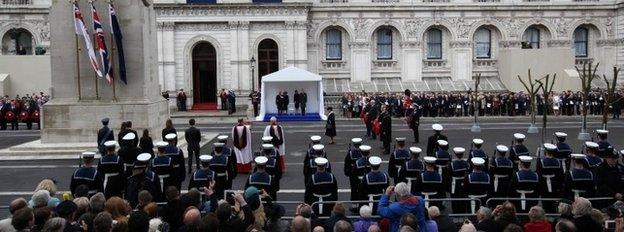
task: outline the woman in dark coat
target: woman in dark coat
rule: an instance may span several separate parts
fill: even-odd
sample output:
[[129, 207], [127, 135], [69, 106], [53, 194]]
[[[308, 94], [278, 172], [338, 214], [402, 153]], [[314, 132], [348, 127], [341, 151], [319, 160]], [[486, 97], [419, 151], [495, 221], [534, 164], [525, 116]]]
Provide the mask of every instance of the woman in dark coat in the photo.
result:
[[334, 137], [336, 136], [337, 132], [336, 133], [335, 115], [333, 111], [332, 107], [328, 107], [327, 109], [329, 112], [326, 123], [326, 130], [325, 135], [331, 138], [329, 144], [334, 144]]
[[161, 137], [162, 135], [162, 141], [166, 141], [165, 136], [168, 134], [172, 133], [177, 134], [177, 132], [175, 128], [173, 126], [172, 121], [171, 119], [167, 119], [165, 128], [163, 129], [162, 130]]
[[153, 151], [154, 146], [153, 145], [153, 141], [149, 134], [149, 130], [148, 129], [144, 129], [142, 136], [140, 139], [139, 146], [141, 149], [143, 153], [148, 153], [154, 155], [154, 149]]

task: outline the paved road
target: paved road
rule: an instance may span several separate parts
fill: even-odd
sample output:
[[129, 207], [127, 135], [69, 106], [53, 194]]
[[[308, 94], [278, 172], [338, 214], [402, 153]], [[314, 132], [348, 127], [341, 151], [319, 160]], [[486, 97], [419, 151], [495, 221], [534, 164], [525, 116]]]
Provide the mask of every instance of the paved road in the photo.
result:
[[[13, 199], [20, 196], [28, 198], [31, 192], [42, 178], [52, 178], [58, 181], [59, 190], [68, 190], [70, 177], [77, 166], [78, 160], [38, 160], [36, 161], [4, 161], [0, 163], [0, 205], [6, 205]], [[324, 135], [324, 122], [290, 122], [281, 124], [285, 127], [287, 156], [286, 155], [287, 168], [281, 183], [282, 192], [278, 193], [278, 201], [303, 201], [303, 192], [302, 161], [311, 135]], [[470, 128], [473, 124], [467, 120], [455, 120], [455, 122], [443, 123], [451, 146], [462, 146], [469, 148], [472, 138], [480, 137], [486, 141], [484, 146], [490, 154], [497, 144], [509, 145], [512, 140], [512, 134], [518, 132], [525, 132], [528, 125], [527, 120], [521, 119], [512, 120], [500, 119], [486, 119], [481, 124], [482, 130], [480, 134], [471, 133]], [[351, 137], [364, 137], [365, 129], [359, 121], [343, 121], [338, 123], [338, 134], [336, 145], [328, 145], [326, 149], [334, 172], [339, 181], [339, 200], [348, 200], [349, 190], [348, 180], [343, 173], [343, 160]], [[547, 133], [547, 142], [552, 139], [552, 134], [556, 131], [563, 131], [569, 134], [569, 141], [575, 151], [581, 151], [581, 144], [575, 139], [580, 129], [580, 122], [565, 118], [558, 118], [549, 123]], [[33, 140], [40, 138], [37, 131], [0, 131], [0, 148]], [[611, 121], [609, 125], [611, 140], [615, 148], [621, 149], [624, 145], [624, 141], [614, 136], [624, 134], [624, 121]], [[197, 126], [203, 132], [210, 132], [229, 133], [231, 124], [205, 124]], [[406, 128], [398, 119], [393, 125], [393, 137], [406, 137], [411, 141], [411, 131]], [[261, 135], [266, 123], [253, 123], [252, 130], [254, 150], [259, 148]], [[430, 129], [431, 123], [426, 122], [421, 127], [421, 143], [409, 145], [420, 146], [424, 151], [426, 138], [431, 134]], [[540, 141], [539, 137], [530, 135], [527, 142], [533, 153]], [[380, 154], [381, 142], [365, 139], [365, 144], [373, 145], [373, 154]], [[235, 188], [241, 189], [244, 185], [247, 175], [239, 175], [234, 184]], [[589, 128], [593, 130], [600, 126], [600, 122], [589, 122]], [[209, 153], [212, 141], [202, 148], [202, 153]], [[7, 214], [9, 210], [1, 209], [0, 218]], [[292, 213], [292, 207], [287, 206], [289, 213]], [[386, 162], [389, 156], [381, 156]], [[177, 125], [179, 130], [185, 126]], [[382, 169], [386, 169], [385, 163]]]

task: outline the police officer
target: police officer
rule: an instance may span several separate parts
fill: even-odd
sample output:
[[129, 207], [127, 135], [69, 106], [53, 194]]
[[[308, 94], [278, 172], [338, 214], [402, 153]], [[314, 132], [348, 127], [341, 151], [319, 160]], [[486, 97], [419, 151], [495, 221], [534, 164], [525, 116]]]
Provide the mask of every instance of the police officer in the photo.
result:
[[95, 154], [95, 152], [83, 152], [82, 157], [84, 166], [77, 169], [73, 174], [71, 179], [70, 188], [72, 195], [76, 193], [75, 191], [77, 187], [81, 185], [85, 185], [88, 187], [90, 196], [98, 192], [103, 192], [103, 178], [102, 176], [93, 165]]
[[[440, 175], [444, 177], [449, 176], [448, 173], [448, 165], [451, 161], [451, 157], [448, 151], [449, 147], [448, 141], [444, 140], [438, 140], [438, 148], [436, 152], [435, 153], [437, 169]], [[446, 185], [451, 183], [445, 180], [445, 188], [447, 191], [450, 190], [450, 185]]]
[[[599, 144], [591, 141], [587, 141], [585, 142], [586, 152], [586, 161], [588, 166], [586, 167], [592, 172], [599, 167], [603, 160], [602, 158], [597, 156], [597, 155], [600, 151], [599, 150]], [[605, 157], [609, 154], [608, 153], [603, 156]]]
[[489, 174], [483, 170], [486, 162], [483, 158], [477, 158], [472, 158], [471, 162], [472, 162], [474, 166], [472, 171], [464, 180], [463, 188], [466, 190], [466, 193], [469, 198], [479, 199], [481, 201], [470, 201], [470, 205], [471, 213], [475, 213], [475, 210], [481, 205], [478, 203], [485, 204], [486, 200], [492, 187], [491, 179]]
[[355, 166], [356, 161], [362, 156], [360, 148], [362, 142], [362, 138], [351, 138], [351, 145], [349, 148], [344, 160], [344, 172], [345, 176], [349, 177], [350, 189], [350, 200], [352, 201], [357, 200], [359, 196], [358, 196], [357, 192], [360, 180], [353, 174], [353, 170]]
[[530, 152], [528, 148], [523, 144], [526, 137], [524, 134], [518, 133], [514, 133], [513, 137], [515, 141], [512, 144], [511, 151], [509, 157], [513, 162], [514, 168], [517, 168], [519, 161], [519, 156], [530, 156]]
[[602, 158], [603, 158], [609, 153], [613, 153], [614, 150], [613, 147], [607, 140], [608, 131], [606, 130], [599, 130], [601, 129], [597, 130], [596, 131], [599, 141], [597, 142], [599, 146], [597, 155]]
[[[428, 156], [424, 157], [425, 165], [425, 171], [421, 172], [420, 177], [416, 182], [417, 192], [418, 195], [423, 195], [425, 200], [439, 198], [445, 198], [445, 190], [442, 176], [441, 176], [437, 170], [436, 161], [438, 160], [434, 157]], [[433, 202], [430, 204], [429, 201], [426, 201], [425, 206], [427, 209], [431, 205], [434, 205], [440, 207], [442, 206], [442, 202]]]
[[492, 157], [490, 167], [491, 165], [491, 174], [493, 181], [493, 190], [492, 195], [495, 197], [506, 197], [508, 192], [509, 182], [514, 171], [513, 161], [505, 156], [509, 150], [507, 146], [501, 145], [496, 146], [497, 154], [495, 157]]
[[215, 193], [219, 199], [222, 199], [224, 195], [224, 191], [227, 189], [231, 189], [227, 186], [232, 182], [230, 173], [231, 173], [230, 156], [224, 154], [224, 143], [217, 142], [213, 144], [214, 148], [213, 152], [210, 154], [213, 158], [210, 163], [210, 169], [215, 172]]
[[335, 201], [338, 199], [337, 190], [338, 188], [336, 179], [334, 175], [326, 170], [326, 168], [329, 162], [325, 157], [318, 157], [313, 160], [317, 167], [317, 172], [311, 175], [309, 182], [306, 182], [305, 197], [305, 202], [311, 206], [314, 202], [318, 202], [316, 206], [313, 209], [316, 215], [323, 216], [329, 216], [334, 204], [327, 204], [321, 203], [327, 201]]
[[405, 162], [410, 159], [410, 153], [406, 146], [405, 147], [405, 142], [406, 138], [400, 137], [395, 139], [397, 144], [393, 152], [391, 153], [388, 166], [388, 173], [390, 177], [394, 178], [394, 183], [397, 184], [400, 182], [399, 175], [401, 169]]
[[256, 188], [261, 191], [264, 190], [270, 196], [276, 196], [276, 191], [272, 188], [275, 186], [274, 181], [270, 174], [266, 173], [266, 165], [268, 158], [264, 156], [255, 157], [254, 161], [256, 164], [256, 171], [249, 176], [247, 180], [245, 185], [245, 189], [251, 186]]
[[[160, 188], [160, 192], [164, 193], [166, 188], [169, 186], [176, 186], [176, 181], [174, 173], [174, 168], [172, 159], [166, 155], [166, 150], [169, 144], [163, 141], [160, 141], [155, 144], [157, 148], [157, 153], [155, 158], [151, 162], [150, 170], [154, 172], [159, 180]], [[156, 197], [157, 201], [165, 201], [164, 194], [162, 194], [160, 198]]]
[[[482, 148], [482, 146], [484, 142], [484, 140], [479, 138], [476, 138], [472, 140], [472, 142], [473, 146], [470, 152], [468, 159], [470, 166], [471, 170], [474, 166], [472, 163], [472, 158], [481, 158], [485, 160], [489, 160], [489, 158], [486, 153]], [[487, 161], [484, 167], [484, 171], [488, 171], [488, 164]]]
[[132, 174], [133, 166], [137, 156], [141, 153], [141, 149], [138, 147], [133, 145], [133, 141], [135, 138], [135, 133], [127, 133], [122, 139], [120, 144], [120, 148], [117, 153], [122, 160], [123, 160], [125, 173], [125, 177], [124, 179], [128, 177]]
[[579, 196], [587, 198], [589, 197], [593, 197], [595, 192], [594, 175], [591, 171], [585, 168], [586, 159], [586, 155], [582, 154], [572, 154], [571, 157], [573, 161], [573, 164], [570, 171], [567, 172], [564, 183], [564, 194], [570, 199], [574, 199]]
[[[107, 141], [114, 140], [114, 134], [113, 130], [108, 127], [109, 122], [109, 118], [102, 118], [101, 122], [103, 126], [98, 132], [98, 139], [97, 137], [98, 145], [98, 150], [101, 154], [105, 154], [105, 148], [104, 143]], [[2, 118], [2, 114], [0, 112], [0, 118]]]
[[195, 171], [192, 175], [189, 180], [189, 184], [188, 189], [196, 188], [202, 192], [202, 188], [209, 188], [210, 186], [215, 184], [214, 177], [215, 179], [216, 173], [210, 169], [210, 162], [212, 161], [213, 157], [209, 155], [200, 155], [199, 158], [201, 167]]
[[565, 142], [567, 135], [566, 133], [560, 132], [555, 132], [554, 134], [557, 140], [557, 151], [555, 157], [556, 158], [562, 163], [563, 171], [565, 172], [570, 163], [570, 154], [572, 154], [572, 149], [570, 145]]
[[[467, 174], [469, 173], [470, 167], [469, 163], [463, 158], [465, 152], [465, 148], [461, 147], [454, 147], [453, 150], [456, 158], [449, 164], [450, 180], [451, 185], [450, 192], [452, 198], [463, 198], [467, 197], [464, 190], [461, 186]], [[468, 208], [467, 202], [451, 201], [452, 208], [454, 213], [466, 213]]]
[[[363, 178], [359, 187], [360, 199], [378, 202], [385, 190], [390, 184], [390, 180], [387, 174], [379, 170], [382, 162], [381, 158], [377, 156], [372, 156], [367, 160], [370, 164], [370, 171]], [[377, 212], [377, 203], [370, 202], [369, 205], [373, 210], [373, 212]]]
[[166, 148], [166, 155], [171, 158], [171, 162], [173, 163], [174, 173], [172, 174], [175, 185], [174, 186], [179, 190], [181, 189], [181, 185], [184, 180], [186, 176], [184, 158], [183, 151], [176, 146], [177, 142], [177, 136], [174, 132], [166, 135], [165, 134], [165, 138], [169, 144]]
[[[537, 190], [539, 186], [539, 178], [538, 174], [530, 169], [531, 163], [533, 158], [529, 156], [520, 156], [519, 159], [520, 161], [519, 170], [513, 174], [510, 184], [509, 189], [509, 195], [518, 198], [534, 198], [539, 196], [539, 192], [535, 190]], [[530, 207], [537, 204], [534, 202], [522, 200], [518, 203], [514, 204], [520, 207], [518, 208], [520, 212], [527, 212]]]
[[436, 149], [438, 146], [438, 140], [443, 140], [448, 141], [448, 138], [444, 135], [441, 134], [443, 127], [441, 124], [434, 124], [433, 123], [432, 128], [434, 130], [434, 134], [428, 138], [428, 141], [426, 151], [426, 155], [429, 156], [434, 156]]
[[[310, 154], [310, 159], [306, 160], [309, 162], [305, 163], [304, 164], [304, 171], [303, 169], [305, 183], [307, 183], [312, 174], [316, 173], [316, 164], [314, 161], [315, 158], [320, 157], [326, 158], [326, 154], [324, 150], [324, 145], [320, 144], [317, 144], [313, 145], [312, 150]], [[331, 171], [331, 167], [328, 163], [328, 165], [326, 168], [330, 173]]]
[[[540, 158], [536, 166], [536, 170], [539, 176], [539, 191], [542, 198], [556, 198], [560, 197], [563, 190], [563, 178], [564, 174], [562, 165], [560, 161], [554, 157], [557, 152], [557, 148], [556, 145], [549, 143], [544, 143], [543, 146], [545, 149], [544, 157]], [[542, 204], [546, 212], [555, 212], [557, 205], [552, 201], [543, 201]]]
[[[617, 199], [616, 195], [621, 195], [623, 190], [624, 166], [618, 163], [619, 154], [615, 153], [605, 155], [605, 160], [595, 171], [597, 183], [597, 195], [601, 197], [611, 197]], [[604, 203], [599, 201], [601, 206], [606, 206]], [[602, 207], [594, 207], [600, 209], [604, 207]], [[623, 149], [620, 153], [624, 153]]]
[[404, 165], [399, 174], [399, 178], [401, 182], [406, 182], [412, 194], [417, 194], [416, 188], [417, 190], [416, 181], [420, 178], [420, 174], [424, 168], [423, 163], [419, 159], [420, 154], [422, 151], [422, 149], [418, 147], [410, 147], [410, 152], [411, 156], [410, 160], [406, 161]]
[[[273, 185], [274, 192], [280, 191], [280, 181], [282, 177], [283, 172], [281, 168], [281, 160], [276, 157], [278, 157], [273, 145], [271, 144], [262, 144], [264, 152], [263, 155], [267, 157], [268, 159], [265, 165], [265, 171], [272, 177], [274, 186]], [[272, 200], [277, 200], [276, 195], [271, 195]], [[314, 170], [316, 172], [316, 165]]]
[[[103, 184], [104, 194], [107, 199], [113, 196], [122, 197], [122, 192], [125, 185], [124, 166], [124, 162], [116, 153], [117, 141], [112, 140], [105, 142], [106, 154], [99, 160], [97, 169], [100, 174], [103, 175]], [[134, 135], [130, 133], [126, 135]]]
[[137, 161], [134, 163], [131, 176], [128, 178], [125, 193], [125, 197], [133, 208], [138, 204], [138, 196], [139, 192], [145, 190], [151, 193], [154, 199], [164, 199], [164, 196], [161, 190], [160, 180], [156, 174], [152, 171], [147, 169], [148, 164], [150, 159], [152, 155], [148, 153], [143, 153], [137, 156]]

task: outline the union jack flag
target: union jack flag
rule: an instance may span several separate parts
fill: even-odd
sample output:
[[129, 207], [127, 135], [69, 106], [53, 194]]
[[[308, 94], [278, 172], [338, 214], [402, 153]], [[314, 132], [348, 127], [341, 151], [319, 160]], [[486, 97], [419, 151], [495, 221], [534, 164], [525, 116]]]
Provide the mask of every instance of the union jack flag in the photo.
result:
[[106, 46], [103, 28], [102, 28], [99, 17], [94, 5], [93, 1], [90, 1], [92, 10], [92, 15], [94, 27], [94, 32], [96, 36], [96, 47], [100, 54], [101, 61], [103, 65], [103, 74], [106, 78], [108, 83], [112, 84], [113, 79], [112, 66], [110, 62], [109, 52]]
[[84, 22], [84, 20], [78, 5], [76, 1], [73, 5], [74, 11], [74, 22], [75, 26], [76, 34], [83, 37], [83, 40], [85, 44], [85, 50], [86, 50], [92, 66], [95, 71], [99, 77], [102, 77], [102, 74], [94, 52], [93, 47], [91, 43], [91, 39]]

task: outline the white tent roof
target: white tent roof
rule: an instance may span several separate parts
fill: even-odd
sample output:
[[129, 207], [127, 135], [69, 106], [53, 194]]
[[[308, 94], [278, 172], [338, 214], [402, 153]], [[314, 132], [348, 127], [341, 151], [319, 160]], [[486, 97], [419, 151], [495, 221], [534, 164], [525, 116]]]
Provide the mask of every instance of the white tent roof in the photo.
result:
[[291, 66], [291, 67], [286, 68], [270, 74], [266, 75], [262, 77], [262, 83], [269, 82], [291, 82], [314, 81], [321, 81], [322, 77], [319, 75], [313, 73], [306, 70]]

